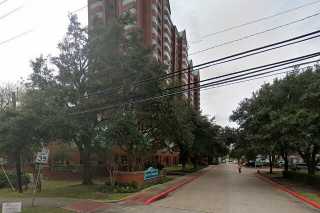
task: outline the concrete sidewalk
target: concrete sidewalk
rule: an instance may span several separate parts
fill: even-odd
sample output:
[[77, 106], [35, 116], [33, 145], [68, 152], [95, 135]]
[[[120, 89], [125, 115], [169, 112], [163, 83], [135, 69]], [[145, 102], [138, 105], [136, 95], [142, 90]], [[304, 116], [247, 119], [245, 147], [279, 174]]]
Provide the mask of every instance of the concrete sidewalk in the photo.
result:
[[[35, 203], [36, 206], [43, 207], [56, 208], [60, 208], [75, 202], [81, 201], [78, 199], [60, 198], [36, 198]], [[32, 198], [0, 198], [0, 206], [5, 202], [22, 202], [24, 208], [27, 207], [31, 207], [32, 205]]]

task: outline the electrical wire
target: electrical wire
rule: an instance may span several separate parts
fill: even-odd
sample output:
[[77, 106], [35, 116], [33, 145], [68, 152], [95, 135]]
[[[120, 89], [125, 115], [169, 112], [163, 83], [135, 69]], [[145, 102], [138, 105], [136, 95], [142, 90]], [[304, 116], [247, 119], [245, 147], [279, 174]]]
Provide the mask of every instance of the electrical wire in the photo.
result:
[[244, 40], [254, 37], [258, 35], [265, 34], [265, 33], [280, 29], [309, 19], [313, 18], [320, 15], [320, 12], [318, 12], [314, 14], [288, 23], [281, 25], [275, 26], [277, 27], [270, 28], [266, 30], [262, 31], [252, 34], [246, 36], [233, 40], [225, 42], [212, 46], [208, 48], [193, 52], [189, 54], [190, 56], [206, 52], [209, 50], [216, 49], [216, 48], [231, 44]]
[[[254, 73], [253, 74], [253, 75], [246, 76], [248, 75], [246, 74], [244, 75], [238, 75], [238, 76], [227, 79], [223, 79], [223, 81], [218, 81], [209, 83], [202, 85], [201, 84], [201, 88], [205, 88], [209, 87], [213, 85], [217, 85], [222, 84], [234, 82], [234, 80], [244, 80], [248, 78], [251, 78], [263, 75], [265, 75], [276, 72], [280, 71], [294, 68], [296, 66], [300, 66], [307, 65], [307, 64], [319, 62], [319, 60], [314, 60], [312, 61], [311, 61], [303, 63], [297, 65], [289, 66], [278, 69], [277, 69], [270, 71], [259, 73], [258, 74]], [[253, 73], [247, 73], [250, 74], [252, 74]]]
[[7, 2], [9, 0], [4, 0], [0, 2], [0, 6], [1, 5]]
[[309, 6], [320, 3], [320, 1], [313, 1], [315, 2], [308, 3], [294, 8], [277, 13], [270, 16], [266, 16], [258, 19], [243, 23], [243, 24], [236, 25], [225, 29], [208, 34], [201, 37], [200, 40], [192, 42], [190, 43], [199, 43], [203, 41], [203, 39], [216, 35], [230, 31], [250, 25], [266, 20], [292, 12]]
[[[172, 77], [178, 74], [185, 73], [189, 72], [190, 68], [191, 70], [207, 68], [213, 66], [218, 62], [224, 61], [228, 62], [230, 61], [226, 61], [226, 60], [251, 53], [253, 53], [253, 54], [248, 55], [244, 57], [246, 57], [262, 53], [257, 51], [264, 49], [267, 49], [271, 47], [277, 46], [282, 44], [297, 40], [314, 35], [320, 33], [320, 30], [319, 30], [299, 36], [295, 37], [282, 41], [274, 43], [260, 47], [252, 49], [234, 54], [221, 58], [213, 60], [196, 65], [183, 69], [167, 74], [164, 75], [160, 77], [160, 81], [169, 78], [170, 75]], [[150, 78], [136, 83], [138, 84], [156, 80], [159, 80], [159, 78]], [[302, 41], [293, 42], [291, 45], [302, 42], [307, 41], [311, 39], [318, 38], [319, 36], [318, 34], [318, 36], [307, 39], [301, 40]], [[277, 48], [272, 48], [269, 50], [272, 50], [287, 46], [288, 45], [284, 45]], [[256, 54], [253, 52], [257, 52]]]
[[5, 14], [1, 16], [0, 15], [0, 20], [1, 20], [15, 13], [23, 8], [23, 6], [20, 6], [16, 8]]
[[274, 74], [267, 75], [260, 77], [252, 78], [245, 80], [237, 81], [232, 83], [228, 83], [223, 85], [211, 87], [200, 89], [200, 91], [205, 91], [217, 88], [225, 87], [233, 85], [238, 84], [244, 83], [252, 81], [266, 78], [274, 76], [282, 75], [285, 74], [290, 73], [292, 72], [285, 71], [283, 72], [282, 72]]
[[267, 52], [273, 50], [288, 46], [295, 44], [302, 43], [300, 42], [308, 41], [313, 39], [318, 38], [320, 37], [320, 35], [316, 36], [315, 36], [305, 39], [294, 42], [292, 42], [287, 44], [272, 48], [265, 50], [250, 54], [232, 59], [217, 63], [211, 64], [213, 65], [208, 65], [200, 68], [203, 69], [218, 65], [233, 61], [244, 58], [254, 55], [256, 55], [258, 54]]
[[29, 29], [31, 30], [28, 30], [20, 34], [14, 36], [4, 41], [0, 42], [0, 46], [10, 42], [17, 39], [27, 35], [34, 31], [34, 29]]
[[70, 13], [73, 14], [80, 12], [81, 10], [82, 12], [82, 10], [87, 8], [89, 6], [87, 5], [84, 6], [75, 10]]
[[[23, 32], [8, 39], [4, 41], [0, 42], [0, 46], [13, 41], [24, 36], [25, 36], [30, 33], [35, 31], [35, 29], [30, 29], [30, 30]], [[3, 17], [4, 18], [13, 13], [21, 9], [22, 7], [23, 6], [19, 7], [5, 15], [0, 17], [0, 21]], [[85, 7], [82, 7], [72, 12], [71, 13], [71, 14], [76, 13], [86, 8], [88, 6], [83, 6]], [[0, 2], [0, 5], [8, 1], [9, 0], [5, 0], [5, 1]]]
[[[201, 85], [197, 87], [190, 88], [181, 90], [177, 92], [169, 93], [157, 96], [155, 96], [147, 98], [143, 98], [139, 100], [129, 101], [123, 103], [110, 106], [106, 106], [98, 108], [96, 108], [84, 111], [73, 113], [70, 115], [77, 115], [85, 113], [95, 112], [103, 110], [107, 110], [117, 108], [122, 106], [126, 104], [133, 104], [146, 102], [172, 96], [186, 93], [187, 91], [199, 89], [206, 88], [232, 82], [235, 81], [243, 80], [247, 78], [250, 78], [259, 76], [272, 73], [272, 72], [276, 72], [287, 69], [294, 68], [298, 66], [304, 65], [317, 62], [320, 60], [313, 60], [315, 61], [304, 62], [306, 63], [297, 64], [267, 72], [255, 74], [256, 75], [246, 76], [243, 75], [239, 76], [234, 76], [234, 77], [218, 81], [211, 82], [207, 84]], [[136, 99], [140, 97], [138, 97], [133, 97], [130, 99]], [[273, 68], [272, 66], [271, 68], [267, 68], [269, 69]], [[243, 78], [238, 78], [241, 77]]]
[[[207, 79], [197, 82], [192, 82], [192, 83], [179, 86], [165, 89], [165, 91], [187, 86], [189, 85], [193, 85], [199, 83], [201, 83], [216, 79], [220, 78], [225, 77], [231, 76], [237, 74], [248, 73], [248, 72], [253, 71], [253, 72], [251, 73], [259, 72], [259, 71], [277, 67], [278, 66], [282, 66], [297, 62], [299, 61], [308, 59], [320, 56], [320, 52], [315, 52], [317, 53], [314, 53], [295, 58], [282, 61], [265, 65], [253, 68], [243, 70], [227, 74], [222, 75], [220, 76]], [[256, 70], [259, 69], [258, 71], [254, 71], [253, 70]]]
[[[190, 69], [195, 69], [199, 70], [222, 64], [255, 55], [277, 49], [292, 45], [303, 42], [320, 37], [319, 32], [320, 34], [320, 30], [314, 31], [310, 33], [291, 38], [286, 40], [267, 45], [249, 50], [241, 52], [228, 56], [218, 59], [207, 62], [184, 69], [179, 70], [168, 74], [166, 74], [157, 78], [151, 78], [147, 79], [134, 83], [135, 86], [139, 86], [148, 82], [164, 80], [184, 73], [188, 73]], [[87, 98], [93, 96], [104, 94], [109, 94], [113, 91], [122, 88], [122, 86], [118, 86], [118, 87], [106, 89], [95, 92], [90, 93], [82, 98]], [[313, 35], [317, 36], [309, 37]]]

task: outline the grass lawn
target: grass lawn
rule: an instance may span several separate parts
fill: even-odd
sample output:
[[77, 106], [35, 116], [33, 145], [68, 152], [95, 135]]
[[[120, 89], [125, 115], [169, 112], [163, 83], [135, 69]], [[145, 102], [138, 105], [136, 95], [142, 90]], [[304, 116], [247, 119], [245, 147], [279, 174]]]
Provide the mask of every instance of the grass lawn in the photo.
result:
[[301, 194], [310, 199], [320, 204], [320, 196], [314, 193], [301, 193]]
[[[282, 184], [291, 188], [292, 188], [304, 196], [320, 204], [320, 195], [319, 188], [315, 188], [315, 183], [311, 183], [307, 181], [306, 180], [307, 176], [307, 172], [302, 170], [301, 171], [297, 171], [293, 172], [289, 178], [283, 178], [282, 173], [283, 172], [275, 172], [274, 174], [264, 173], [264, 174], [269, 176], [269, 177], [273, 178], [278, 181]], [[319, 172], [318, 172], [315, 177], [315, 178], [319, 179]], [[312, 181], [314, 182], [318, 183], [318, 181]]]
[[[116, 200], [120, 200], [132, 194], [133, 193], [125, 193], [113, 192], [112, 189], [106, 191], [106, 193], [100, 192], [99, 188], [100, 189], [104, 187], [103, 181], [97, 181], [98, 184], [87, 186], [81, 185], [81, 181], [48, 181], [44, 180], [42, 183], [42, 192], [36, 194], [36, 197], [53, 198], [66, 198], [81, 199], [104, 200], [108, 200], [112, 201]], [[28, 198], [33, 196], [32, 187], [28, 190], [21, 194], [15, 192], [11, 192], [8, 188], [0, 189], [0, 198]], [[172, 180], [172, 178], [167, 177], [162, 180], [161, 184], [162, 184]], [[155, 187], [155, 184], [145, 185], [145, 187], [140, 189], [141, 190], [151, 187]]]
[[22, 210], [22, 213], [71, 213], [71, 211], [63, 210], [65, 209], [55, 208], [44, 208], [37, 207], [33, 208], [27, 208]]
[[[42, 186], [42, 192], [37, 194], [36, 196], [41, 197], [53, 197], [68, 198], [83, 199], [110, 200], [114, 200], [124, 198], [129, 194], [115, 193], [102, 193], [98, 190], [102, 185], [97, 185], [87, 186], [81, 185], [81, 182], [71, 181], [43, 181]], [[32, 188], [22, 194], [11, 192], [7, 189], [0, 189], [0, 197], [7, 198], [5, 197], [11, 198], [15, 198], [32, 197]]]

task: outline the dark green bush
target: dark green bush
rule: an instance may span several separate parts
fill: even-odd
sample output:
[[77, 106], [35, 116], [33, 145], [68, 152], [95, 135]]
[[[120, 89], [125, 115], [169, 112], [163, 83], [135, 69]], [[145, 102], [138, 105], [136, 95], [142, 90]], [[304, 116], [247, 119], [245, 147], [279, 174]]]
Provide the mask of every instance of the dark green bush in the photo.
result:
[[111, 192], [116, 193], [131, 193], [138, 192], [140, 189], [137, 183], [133, 182], [129, 184], [126, 184], [116, 183], [115, 186], [112, 187], [111, 185], [107, 184], [103, 186], [102, 186], [97, 190], [102, 193], [107, 193]]
[[124, 184], [116, 183], [116, 185], [114, 189], [114, 192], [119, 193], [133, 193], [139, 191], [139, 187], [137, 183], [133, 182], [129, 184]]
[[[0, 188], [5, 188], [10, 187], [6, 177], [5, 176], [3, 172], [1, 172], [0, 175]], [[15, 173], [9, 173], [7, 174], [10, 180], [14, 187], [16, 187], [17, 181], [17, 177]], [[30, 180], [30, 176], [26, 174], [23, 174], [22, 177], [22, 184], [24, 187], [29, 186], [27, 185], [31, 182]]]

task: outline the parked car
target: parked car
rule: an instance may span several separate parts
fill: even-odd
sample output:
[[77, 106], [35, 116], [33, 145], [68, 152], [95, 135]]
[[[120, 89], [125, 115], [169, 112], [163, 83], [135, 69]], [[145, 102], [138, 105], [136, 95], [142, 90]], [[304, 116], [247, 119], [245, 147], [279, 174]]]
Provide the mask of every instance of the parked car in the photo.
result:
[[256, 159], [255, 163], [255, 167], [263, 167], [264, 165], [264, 163], [262, 159]]
[[283, 168], [285, 164], [285, 161], [284, 160], [280, 160], [277, 162], [277, 166], [280, 168]]
[[246, 162], [245, 166], [250, 167], [255, 167], [255, 161], [253, 160], [248, 160], [250, 161]]
[[306, 163], [298, 163], [291, 165], [291, 169], [295, 171], [300, 170], [307, 170], [308, 168]]

